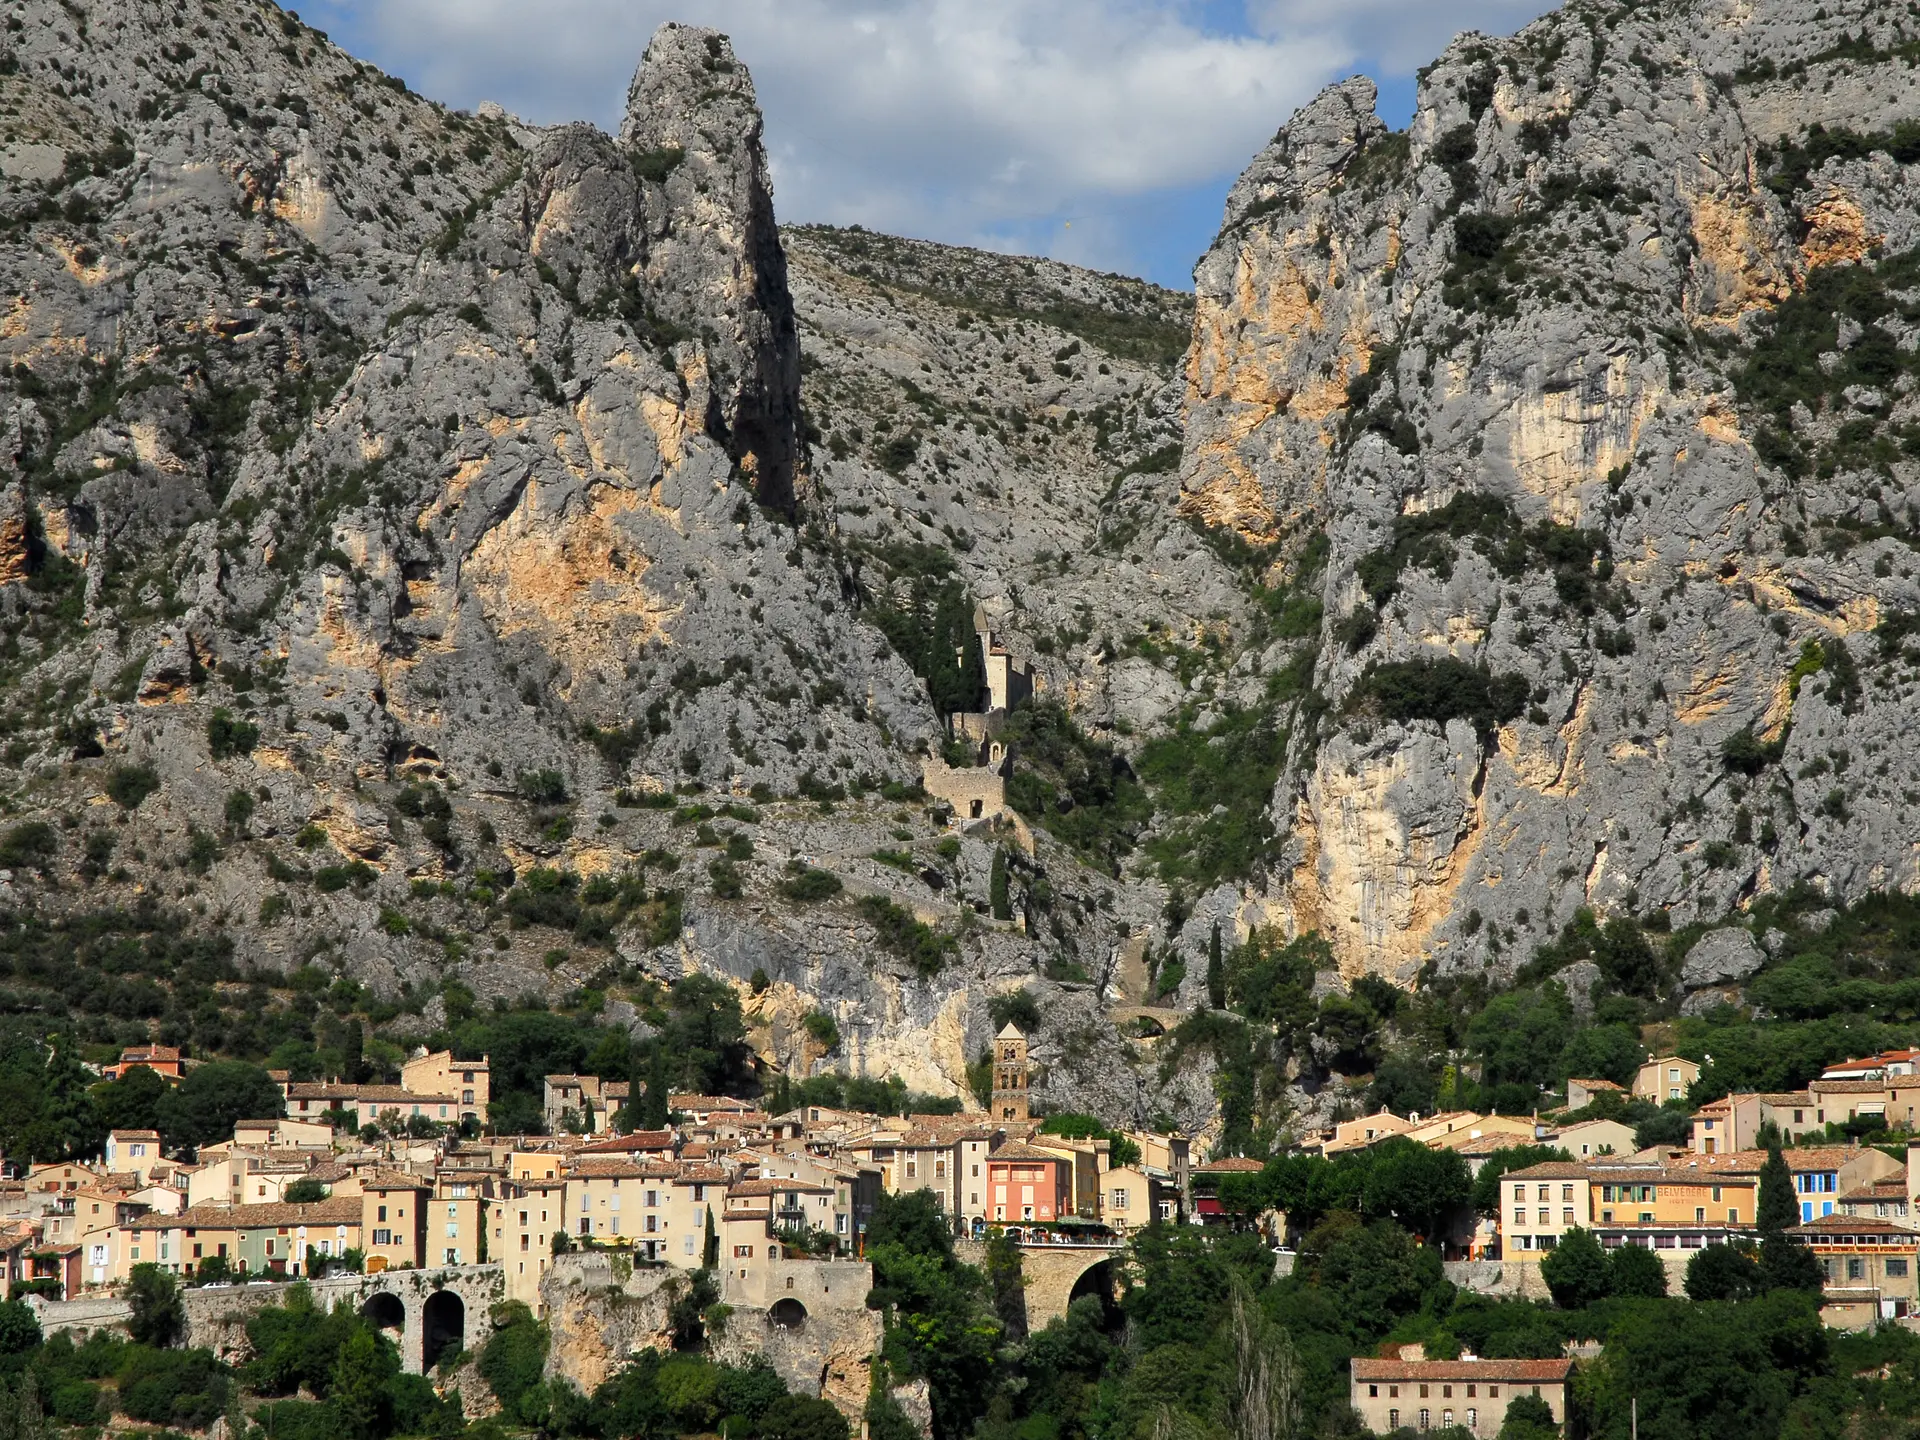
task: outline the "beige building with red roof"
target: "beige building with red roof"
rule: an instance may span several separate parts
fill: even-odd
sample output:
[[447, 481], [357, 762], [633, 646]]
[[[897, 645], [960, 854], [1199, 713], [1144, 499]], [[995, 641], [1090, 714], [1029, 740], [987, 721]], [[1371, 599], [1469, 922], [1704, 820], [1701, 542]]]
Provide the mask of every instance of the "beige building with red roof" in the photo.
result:
[[1355, 1357], [1351, 1363], [1350, 1402], [1370, 1431], [1381, 1435], [1404, 1429], [1424, 1432], [1457, 1427], [1478, 1436], [1496, 1436], [1504, 1421], [1508, 1406], [1520, 1395], [1537, 1397], [1547, 1405], [1557, 1425], [1567, 1420], [1567, 1391], [1573, 1367], [1571, 1359], [1537, 1360], [1494, 1360], [1464, 1357], [1449, 1361]]

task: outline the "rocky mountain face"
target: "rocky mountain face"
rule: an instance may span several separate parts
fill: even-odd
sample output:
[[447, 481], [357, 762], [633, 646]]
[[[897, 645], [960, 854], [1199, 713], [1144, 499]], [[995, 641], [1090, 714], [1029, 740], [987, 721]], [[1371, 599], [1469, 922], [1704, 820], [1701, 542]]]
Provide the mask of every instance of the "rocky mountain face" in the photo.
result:
[[1841, 900], [1914, 885], [1920, 760], [1901, 738], [1914, 713], [1916, 674], [1903, 642], [1915, 607], [1915, 178], [1919, 24], [1899, 6], [1699, 0], [1655, 5], [1573, 3], [1504, 41], [1464, 34], [1423, 74], [1412, 127], [1389, 133], [1362, 78], [1329, 89], [1286, 124], [1233, 188], [1220, 238], [1199, 264], [1180, 508], [1202, 524], [1229, 529], [1318, 592], [1324, 608], [1309, 723], [1296, 724], [1273, 808], [1287, 851], [1269, 898], [1285, 924], [1329, 937], [1345, 973], [1510, 972], [1582, 907], [1684, 927], [1802, 885]]
[[[1031, 982], [1049, 994], [1056, 1043], [1107, 1020], [1093, 983], [1162, 902], [1041, 833], [1031, 855], [992, 833], [950, 839], [912, 787], [940, 725], [924, 683], [871, 615], [924, 571], [1046, 655], [1044, 684], [1061, 699], [1107, 706], [1108, 686], [1085, 683], [1092, 602], [1159, 619], [1237, 603], [1234, 585], [1172, 513], [1177, 363], [1189, 302], [1134, 281], [851, 234], [793, 235], [794, 279], [775, 222], [751, 81], [720, 34], [667, 25], [639, 65], [620, 135], [446, 111], [345, 55], [287, 13], [242, 0], [184, 13], [167, 4], [27, 5], [7, 30], [0, 88], [7, 314], [0, 542], [6, 805], [0, 898], [15, 933], [218, 936], [242, 977], [337, 972], [438, 1020], [449, 985], [489, 998], [610, 996], [608, 1014], [632, 1017], [622, 984], [705, 970], [737, 983], [763, 1054], [794, 1072], [841, 1067], [952, 1095], [990, 1032], [986, 997]], [[76, 1004], [92, 1039], [160, 1027], [192, 1044], [197, 1023], [149, 995], [140, 1005]], [[1163, 1089], [1150, 1070], [1104, 1083], [1116, 1112], [1209, 1108], [1205, 1078]], [[14, 1007], [67, 1011], [62, 976], [23, 940], [10, 963]], [[1086, 553], [1117, 505], [1140, 517], [1107, 561]], [[1011, 848], [1013, 922], [992, 919], [994, 857]], [[796, 899], [792, 876], [825, 868], [841, 890]], [[800, 1024], [816, 1008], [839, 1018], [831, 1053]], [[1066, 571], [1098, 578], [1069, 601], [1050, 587]], [[1163, 704], [1152, 685], [1120, 691], [1122, 707]]]
[[[71, 1015], [90, 1040], [160, 1036], [215, 1049], [234, 1005], [285, 1004], [339, 976], [432, 1026], [466, 1000], [594, 1006], [636, 1027], [642, 985], [705, 972], [737, 988], [762, 1056], [791, 1075], [838, 1069], [962, 1095], [1002, 994], [1027, 988], [1040, 1006], [1038, 1099], [1127, 1122], [1211, 1120], [1212, 1059], [1140, 1034], [1139, 1006], [1208, 1006], [1208, 953], [1264, 924], [1331, 942], [1312, 1000], [1368, 974], [1506, 976], [1582, 909], [1683, 930], [1801, 885], [1842, 900], [1914, 884], [1912, 714], [1920, 288], [1915, 21], [1867, 0], [1575, 3], [1504, 41], [1464, 35], [1424, 75], [1411, 129], [1389, 132], [1363, 79], [1333, 87], [1288, 122], [1236, 186], [1191, 298], [1116, 276], [849, 230], [777, 228], [752, 83], [723, 35], [667, 25], [639, 64], [619, 136], [434, 106], [266, 3], [26, 2], [0, 37], [0, 346], [0, 900], [7, 1009]], [[1035, 675], [1008, 797], [1027, 823], [953, 830], [915, 786], [966, 677], [947, 656], [979, 617]], [[1696, 989], [1751, 973], [1751, 945], [1673, 978]], [[191, 984], [155, 958], [205, 940], [226, 958]]]

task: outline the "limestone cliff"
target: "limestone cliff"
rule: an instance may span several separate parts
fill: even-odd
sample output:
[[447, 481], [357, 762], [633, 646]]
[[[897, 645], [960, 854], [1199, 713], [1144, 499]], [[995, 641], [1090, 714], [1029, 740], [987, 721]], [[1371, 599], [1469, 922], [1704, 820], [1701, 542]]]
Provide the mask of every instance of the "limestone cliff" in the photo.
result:
[[[1334, 86], [1294, 116], [1234, 186], [1219, 237], [1198, 266], [1181, 507], [1264, 547], [1282, 574], [1304, 556], [1325, 611], [1309, 724], [1298, 725], [1273, 806], [1289, 852], [1269, 899], [1279, 919], [1330, 936], [1346, 973], [1511, 968], [1584, 905], [1605, 915], [1665, 913], [1675, 927], [1725, 914], [1756, 894], [1809, 885], [1840, 898], [1916, 884], [1912, 675], [1882, 621], [1916, 605], [1911, 521], [1920, 471], [1894, 441], [1912, 421], [1911, 366], [1866, 354], [1910, 350], [1911, 150], [1870, 136], [1920, 116], [1912, 18], [1867, 0], [1809, 8], [1766, 0], [1626, 5], [1578, 0], [1505, 40], [1464, 34], [1421, 77], [1416, 115], [1405, 134], [1381, 125], [1367, 80]], [[1834, 266], [1863, 297], [1839, 314], [1819, 277]], [[1853, 127], [1856, 145], [1802, 140], [1810, 120]]]
[[[34, 4], [7, 31], [0, 84], [0, 267], [9, 282], [0, 395], [0, 914], [34, 930], [73, 926], [231, 946], [212, 978], [261, 981], [244, 1008], [235, 992], [132, 1001], [89, 960], [78, 992], [54, 966], [6, 962], [17, 1008], [65, 1016], [100, 1041], [154, 1025], [200, 1050], [223, 1047], [242, 1008], [287, 1013], [286, 974], [330, 972], [415, 1011], [398, 1029], [444, 1022], [448, 995], [569, 1002], [606, 994], [611, 1016], [639, 1026], [627, 988], [704, 971], [737, 984], [766, 1059], [796, 1072], [839, 1067], [956, 1095], [991, 1030], [985, 1000], [1023, 982], [1072, 998], [1042, 1058], [1105, 1017], [1094, 990], [1126, 928], [1145, 929], [1163, 900], [1043, 837], [1012, 884], [1018, 922], [990, 920], [995, 835], [952, 841], [909, 788], [938, 723], [925, 686], [870, 616], [890, 547], [917, 542], [961, 558], [969, 587], [1023, 651], [1048, 650], [1052, 694], [1150, 717], [1169, 703], [1157, 676], [1107, 687], [1081, 616], [1099, 593], [1044, 584], [1056, 564], [1124, 595], [1140, 622], [1239, 602], [1163, 501], [1176, 432], [1169, 375], [1186, 330], [1185, 300], [1137, 282], [922, 245], [881, 272], [829, 231], [798, 236], [807, 324], [795, 310], [750, 77], [719, 33], [668, 24], [640, 60], [618, 136], [433, 105], [270, 4], [225, 0], [192, 17], [150, 0]], [[933, 971], [878, 945], [868, 899], [885, 899], [949, 936]], [[1110, 488], [1139, 516], [1137, 547], [1089, 561]], [[1109, 1097], [1130, 1112], [1208, 1109], [1204, 1084], [1170, 1101], [1130, 1075]], [[832, 870], [843, 893], [801, 904], [782, 891], [791, 864]], [[800, 1023], [815, 1008], [837, 1017], [842, 1044], [812, 1048]]]

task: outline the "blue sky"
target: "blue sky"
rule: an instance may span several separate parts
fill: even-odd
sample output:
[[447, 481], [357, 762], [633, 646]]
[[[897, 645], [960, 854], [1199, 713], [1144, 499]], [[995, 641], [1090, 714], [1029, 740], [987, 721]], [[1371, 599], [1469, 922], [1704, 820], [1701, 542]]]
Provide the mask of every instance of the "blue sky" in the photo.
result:
[[1187, 289], [1193, 264], [1212, 239], [1231, 182], [1292, 111], [1326, 84], [1362, 72], [1380, 83], [1382, 118], [1399, 128], [1413, 112], [1414, 73], [1463, 28], [1506, 34], [1551, 7], [1542, 0], [317, 0], [303, 14], [353, 53], [402, 77], [422, 93], [463, 108], [489, 99], [538, 124], [581, 119], [616, 128], [631, 74], [654, 27], [669, 18], [724, 29], [756, 78], [781, 220], [838, 223], [1074, 261]]

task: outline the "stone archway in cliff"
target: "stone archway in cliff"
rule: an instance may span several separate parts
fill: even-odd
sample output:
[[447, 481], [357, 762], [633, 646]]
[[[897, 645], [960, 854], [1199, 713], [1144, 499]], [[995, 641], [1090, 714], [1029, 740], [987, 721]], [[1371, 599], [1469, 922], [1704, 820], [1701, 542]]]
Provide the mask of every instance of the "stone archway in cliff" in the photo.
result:
[[460, 1296], [452, 1291], [443, 1289], [430, 1294], [422, 1308], [422, 1372], [431, 1370], [445, 1355], [457, 1353], [464, 1346], [465, 1330], [465, 1305]]
[[387, 1333], [398, 1347], [404, 1335], [406, 1316], [404, 1303], [399, 1296], [390, 1292], [382, 1291], [370, 1296], [361, 1307], [360, 1314], [377, 1328]]
[[1110, 1322], [1115, 1318], [1117, 1307], [1115, 1303], [1115, 1270], [1112, 1260], [1105, 1260], [1086, 1269], [1075, 1279], [1068, 1294], [1066, 1304], [1070, 1308], [1074, 1302], [1084, 1297], [1095, 1297], [1100, 1303], [1104, 1317]]
[[807, 1309], [798, 1299], [784, 1295], [769, 1308], [769, 1319], [776, 1328], [787, 1330], [798, 1330], [804, 1326], [808, 1317]]

